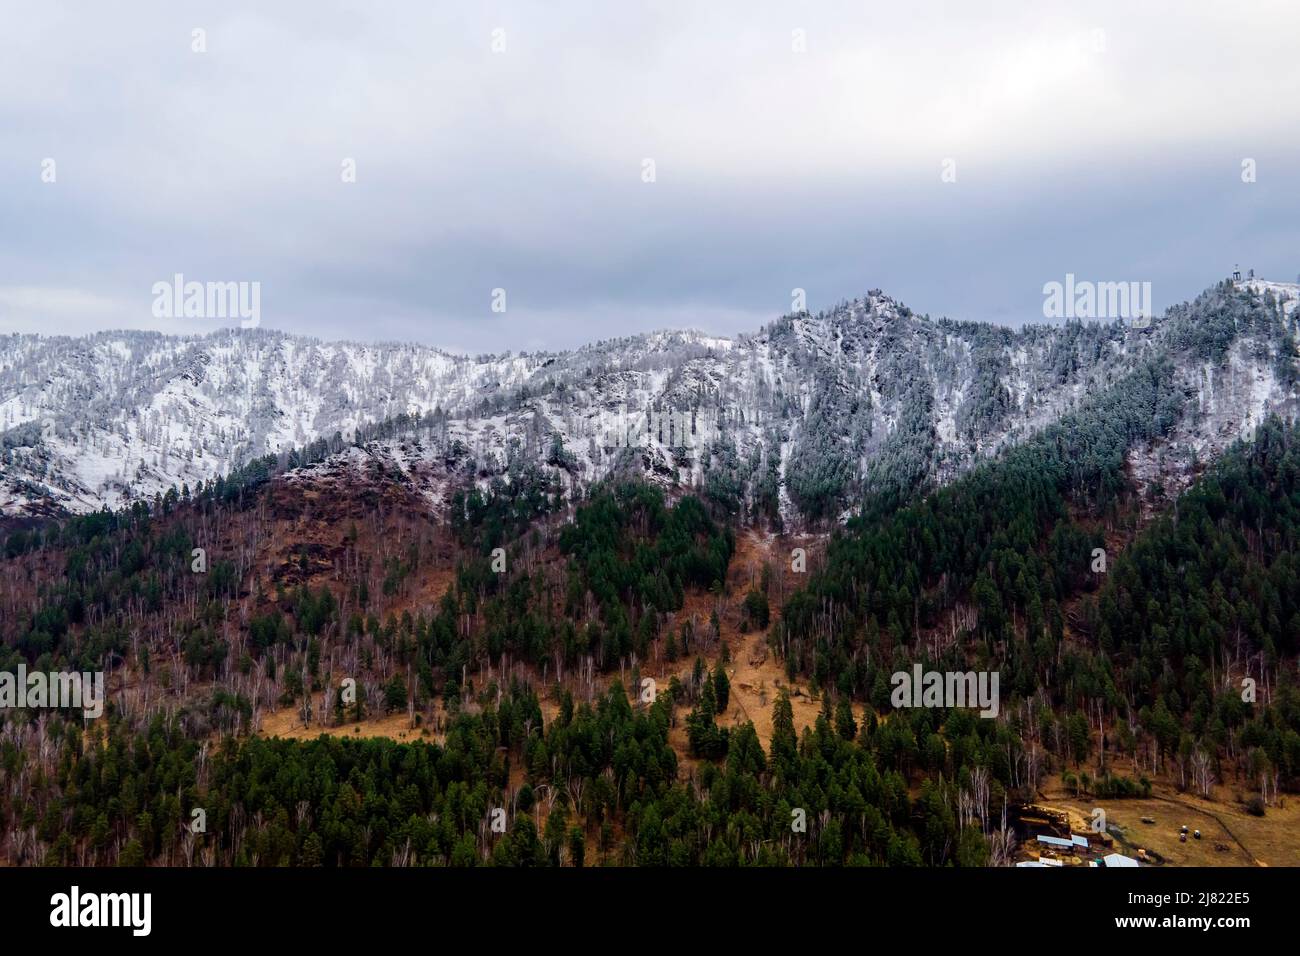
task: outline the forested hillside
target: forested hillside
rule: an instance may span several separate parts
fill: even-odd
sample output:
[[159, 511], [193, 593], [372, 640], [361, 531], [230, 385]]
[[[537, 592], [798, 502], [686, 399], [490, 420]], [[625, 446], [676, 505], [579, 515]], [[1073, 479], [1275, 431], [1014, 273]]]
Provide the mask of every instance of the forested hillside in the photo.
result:
[[1143, 503], [1125, 483], [1124, 449], [1152, 421], [1162, 421], [1159, 370], [1149, 380], [1123, 385], [1110, 400], [920, 502], [855, 523], [832, 542], [823, 571], [786, 603], [775, 636], [792, 675], [801, 671], [842, 693], [868, 697], [881, 712], [889, 708], [889, 675], [919, 662], [941, 670], [974, 667], [999, 671], [1020, 732], [1013, 778], [1033, 782], [1049, 771], [1094, 760], [1101, 775], [1121, 757], [1142, 774], [1175, 773], [1182, 785], [1191, 785], [1195, 765], [1201, 791], [1209, 793], [1211, 780], [1237, 779], [1269, 802], [1300, 773], [1300, 713], [1294, 674], [1300, 639], [1297, 566], [1300, 449], [1297, 428], [1273, 418], [1258, 429], [1253, 441], [1233, 448], [1116, 555], [1106, 549], [1140, 526]]
[[[723, 507], [635, 482], [612, 482], [571, 503], [543, 472], [525, 472], [459, 498], [453, 523], [423, 526], [395, 477], [360, 487], [356, 521], [343, 494], [323, 500], [302, 480], [210, 486], [127, 513], [84, 517], [6, 541], [5, 666], [106, 668], [113, 689], [105, 718], [88, 723], [67, 712], [5, 711], [0, 739], [6, 860], [13, 862], [205, 862], [242, 865], [981, 864], [1010, 860], [1014, 842], [1002, 812], [1053, 773], [1088, 767], [1098, 799], [1145, 792], [1156, 778], [1235, 781], [1268, 809], [1300, 769], [1300, 698], [1287, 671], [1296, 660], [1297, 428], [1270, 420], [1155, 517], [1125, 472], [1125, 449], [1156, 437], [1179, 412], [1167, 367], [1156, 364], [1045, 434], [940, 491], [897, 507], [877, 498], [834, 541], [768, 632], [792, 676], [808, 675], [821, 712], [800, 734], [787, 695], [775, 696], [769, 740], [729, 716], [728, 646], [718, 622], [686, 613], [689, 595], [723, 592], [735, 541]], [[964, 709], [892, 709], [886, 672], [925, 665], [1003, 669], [1003, 708], [995, 721]], [[254, 725], [278, 703], [330, 737], [263, 740]], [[410, 741], [347, 737], [349, 727], [380, 713], [407, 713]], [[214, 548], [206, 573], [193, 573], [190, 548], [216, 529], [240, 547]], [[749, 625], [763, 627], [768, 574], [742, 605]], [[647, 698], [639, 669], [675, 675]], [[302, 520], [305, 506], [337, 544], [326, 547]], [[446, 589], [435, 600], [420, 584], [441, 567]], [[338, 694], [345, 674], [359, 680], [356, 702]], [[1091, 569], [1096, 547], [1111, 551], [1104, 574]], [[1257, 700], [1242, 701], [1241, 677], [1257, 680]], [[190, 830], [193, 809], [205, 811], [205, 832]]]
[[[147, 494], [177, 450], [161, 450], [119, 510], [24, 512], [6, 530], [0, 562], [0, 670], [103, 672], [108, 696], [102, 719], [57, 709], [0, 709], [0, 858], [10, 862], [285, 864], [1002, 864], [1015, 855], [1014, 811], [1059, 779], [1078, 796], [1114, 800], [1168, 788], [1274, 815], [1300, 778], [1298, 661], [1295, 312], [1288, 291], [1223, 282], [1144, 330], [1097, 323], [1009, 330], [919, 316], [877, 292], [817, 316], [788, 316], [737, 342], [689, 334], [636, 337], [559, 355], [456, 361], [418, 350], [398, 356], [424, 397], [405, 406], [384, 398], [386, 417], [265, 454], [214, 475], [203, 440], [182, 455], [199, 478]], [[140, 421], [40, 432], [21, 422], [3, 434], [6, 481], [61, 467], [58, 455], [164, 436], [174, 402], [234, 402], [237, 358], [248, 341], [285, 361], [297, 396], [328, 356], [373, 411], [374, 355], [258, 335], [221, 337], [219, 360], [203, 340], [140, 339], [160, 369], [189, 355], [180, 388]], [[894, 707], [892, 676], [914, 669], [998, 674], [1001, 702], [994, 719], [960, 707]], [[20, 338], [8, 416], [67, 391], [29, 380], [41, 351]], [[86, 353], [63, 339], [57, 349], [88, 375], [117, 348], [107, 336]], [[430, 397], [451, 382], [467, 405], [452, 411]], [[105, 386], [150, 395], [106, 370]]]

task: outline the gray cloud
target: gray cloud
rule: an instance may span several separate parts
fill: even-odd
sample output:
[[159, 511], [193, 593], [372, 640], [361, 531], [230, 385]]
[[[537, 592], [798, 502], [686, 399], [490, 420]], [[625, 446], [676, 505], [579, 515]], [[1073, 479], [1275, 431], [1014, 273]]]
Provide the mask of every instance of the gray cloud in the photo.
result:
[[[0, 46], [0, 331], [80, 332], [121, 326], [195, 332], [219, 322], [152, 318], [150, 287], [169, 278], [261, 281], [263, 325], [329, 338], [410, 339], [471, 351], [561, 347], [657, 327], [691, 325], [722, 333], [749, 329], [789, 308], [792, 288], [804, 288], [814, 309], [879, 286], [921, 311], [1014, 323], [1041, 318], [1041, 284], [1064, 276], [1152, 281], [1158, 307], [1194, 294], [1238, 261], [1276, 279], [1300, 273], [1300, 128], [1292, 115], [1300, 94], [1293, 44], [1300, 12], [1292, 3], [1257, 4], [1248, 18], [1209, 2], [1054, 4], [897, 4], [659, 3], [632, 10], [563, 3], [434, 9], [423, 3], [284, 2], [138, 3], [125, 7], [48, 2], [10, 11]], [[490, 312], [491, 291], [507, 290], [507, 313]], [[1241, 161], [1256, 160], [1258, 182], [1241, 182]], [[43, 159], [56, 160], [57, 182], [41, 182]], [[356, 160], [357, 182], [341, 182], [343, 159]], [[191, 52], [193, 29], [206, 30], [206, 53]], [[941, 163], [955, 160], [957, 182], [941, 182]], [[642, 159], [655, 160], [657, 181], [642, 182]], [[792, 52], [792, 30], [804, 30], [807, 52]], [[505, 52], [491, 51], [495, 29], [504, 30]]]

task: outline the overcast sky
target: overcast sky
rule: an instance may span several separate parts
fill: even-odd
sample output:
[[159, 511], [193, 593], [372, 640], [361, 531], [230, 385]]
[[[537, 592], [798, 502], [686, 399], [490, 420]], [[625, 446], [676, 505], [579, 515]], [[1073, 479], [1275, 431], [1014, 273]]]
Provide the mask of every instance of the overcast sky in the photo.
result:
[[[4, 3], [0, 45], [0, 332], [78, 333], [111, 327], [203, 332], [231, 320], [153, 317], [153, 283], [172, 280], [260, 282], [262, 326], [329, 338], [413, 340], [465, 351], [554, 348], [661, 327], [696, 327], [725, 334], [754, 329], [791, 308], [791, 289], [804, 288], [813, 311], [878, 286], [921, 312], [1016, 324], [1042, 318], [1043, 284], [1073, 273], [1081, 279], [1151, 281], [1156, 308], [1190, 297], [1240, 263], [1266, 277], [1295, 282], [1300, 263], [1300, 3], [1286, 2], [820, 2], [465, 3], [312, 0]], [[505, 313], [492, 311], [493, 289], [505, 289]], [[1243, 182], [1243, 161], [1253, 160], [1255, 182]]]

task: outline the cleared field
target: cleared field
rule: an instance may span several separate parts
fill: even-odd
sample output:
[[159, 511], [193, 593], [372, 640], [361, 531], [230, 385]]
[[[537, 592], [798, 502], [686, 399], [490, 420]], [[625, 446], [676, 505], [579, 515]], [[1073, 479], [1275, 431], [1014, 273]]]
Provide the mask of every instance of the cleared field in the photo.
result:
[[296, 708], [285, 708], [263, 716], [260, 735], [267, 737], [279, 737], [289, 739], [313, 739], [322, 735], [363, 738], [385, 737], [402, 742], [435, 742], [441, 738], [431, 730], [426, 732], [424, 728], [411, 728], [408, 716], [405, 712], [366, 718], [359, 722], [348, 722], [334, 728], [315, 723], [305, 728]]
[[[1300, 866], [1300, 807], [1293, 803], [1269, 809], [1264, 817], [1253, 817], [1234, 801], [1211, 802], [1158, 785], [1150, 799], [1097, 800], [1079, 799], [1058, 788], [1044, 791], [1043, 802], [1072, 812], [1082, 827], [1096, 806], [1105, 810], [1112, 835], [1117, 837], [1116, 850], [1133, 856], [1138, 848], [1156, 851], [1169, 866]], [[1182, 825], [1202, 833], [1201, 841], [1189, 835], [1186, 844], [1179, 840], [1179, 830]], [[1142, 823], [1144, 817], [1155, 820], [1154, 824]]]

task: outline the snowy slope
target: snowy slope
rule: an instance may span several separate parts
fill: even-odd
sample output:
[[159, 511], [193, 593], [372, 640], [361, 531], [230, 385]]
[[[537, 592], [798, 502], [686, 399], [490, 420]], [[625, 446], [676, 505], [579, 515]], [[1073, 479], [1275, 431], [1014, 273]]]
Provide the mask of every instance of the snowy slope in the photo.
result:
[[1020, 330], [920, 316], [878, 291], [817, 315], [787, 315], [753, 334], [724, 339], [695, 332], [662, 332], [600, 342], [570, 352], [464, 357], [421, 346], [326, 343], [264, 330], [228, 330], [198, 338], [122, 332], [80, 338], [0, 336], [0, 513], [11, 515], [112, 507], [217, 476], [254, 457], [281, 452], [337, 435], [350, 442], [357, 428], [402, 414], [429, 416], [409, 438], [370, 442], [332, 464], [359, 467], [376, 456], [420, 482], [433, 506], [441, 505], [449, 481], [500, 474], [512, 458], [551, 463], [568, 484], [588, 484], [617, 467], [637, 468], [658, 482], [697, 485], [716, 480], [737, 482], [749, 501], [769, 475], [783, 518], [796, 521], [831, 486], [845, 503], [865, 484], [919, 469], [927, 479], [942, 480], [1058, 418], [1156, 354], [1169, 354], [1191, 402], [1171, 441], [1134, 457], [1139, 476], [1173, 478], [1251, 429], [1268, 411], [1295, 412], [1295, 385], [1277, 370], [1294, 334], [1300, 286], [1260, 281], [1242, 282], [1213, 301], [1172, 310], [1145, 331], [1103, 323], [1030, 326]]

